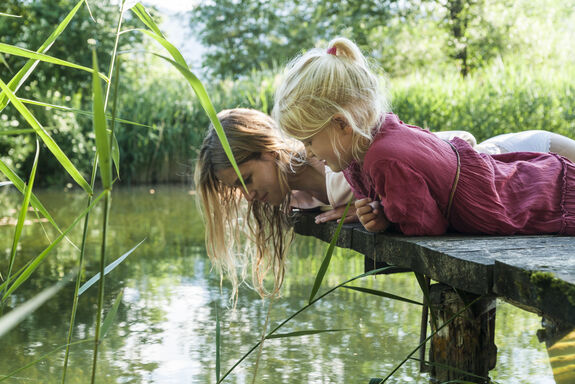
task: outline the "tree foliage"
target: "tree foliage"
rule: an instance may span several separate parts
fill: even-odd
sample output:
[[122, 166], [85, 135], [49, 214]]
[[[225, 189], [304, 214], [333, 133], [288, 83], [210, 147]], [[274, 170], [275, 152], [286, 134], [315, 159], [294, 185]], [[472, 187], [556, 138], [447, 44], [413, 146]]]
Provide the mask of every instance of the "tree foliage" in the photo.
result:
[[398, 0], [311, 0], [307, 1], [293, 0], [219, 0], [199, 4], [192, 13], [191, 22], [194, 30], [198, 33], [201, 43], [208, 48], [203, 64], [215, 76], [236, 78], [250, 73], [252, 69], [258, 69], [272, 66], [278, 63], [282, 63], [316, 44], [319, 40], [328, 40], [336, 36], [341, 35], [351, 38], [363, 48], [368, 48], [369, 36], [372, 30], [384, 24], [402, 11]]
[[[373, 1], [349, 0], [342, 1], [324, 0], [220, 0], [200, 3], [191, 14], [191, 22], [194, 32], [207, 50], [203, 62], [205, 68], [214, 76], [236, 78], [250, 73], [254, 69], [267, 68], [277, 64], [281, 65], [301, 52], [339, 35], [353, 39], [365, 53], [376, 60], [383, 69], [394, 75], [401, 75], [414, 70], [447, 65], [457, 69], [464, 77], [477, 68], [485, 67], [495, 58], [518, 51], [521, 36], [516, 35], [518, 21], [531, 6], [530, 1], [492, 0], [395, 0]], [[569, 8], [558, 0], [541, 0], [547, 3], [544, 9]]]
[[[84, 5], [70, 24], [62, 36], [50, 49], [48, 54], [55, 57], [88, 67], [92, 65], [91, 51], [87, 41], [94, 38], [98, 44], [99, 61], [108, 64], [114, 44], [115, 28], [118, 22], [119, 6], [118, 2], [110, 0], [88, 1], [90, 8]], [[0, 38], [2, 43], [19, 46], [33, 51], [37, 50], [71, 9], [77, 4], [78, 0], [3, 0], [0, 6], [0, 12], [21, 16], [20, 18], [9, 17], [0, 18]], [[34, 71], [30, 80], [41, 94], [45, 95], [48, 90], [58, 90], [61, 94], [72, 95], [79, 92], [88, 95], [91, 84], [91, 74], [41, 62]], [[0, 65], [0, 77], [7, 83], [22, 66], [27, 59], [6, 55], [4, 59], [7, 65]], [[137, 34], [123, 35], [120, 41], [120, 48], [136, 45], [142, 38]]]
[[[92, 55], [88, 40], [95, 39], [102, 73], [107, 71], [114, 43], [119, 14], [119, 2], [112, 0], [88, 1], [90, 9], [84, 4], [59, 38], [47, 52], [51, 56], [92, 68]], [[78, 2], [78, 0], [1, 0], [0, 12], [21, 17], [0, 17], [0, 42], [36, 51]], [[40, 62], [17, 93], [19, 97], [90, 111], [92, 79], [90, 73], [44, 62]], [[90, 169], [92, 160], [87, 154], [90, 150], [88, 133], [91, 128], [91, 122], [88, 118], [65, 112], [30, 106], [35, 116], [57, 139], [63, 149], [80, 169]], [[29, 169], [35, 147], [33, 135], [0, 135], [0, 156], [16, 169]], [[45, 151], [41, 151], [38, 173], [38, 184], [48, 184], [54, 182], [50, 175], [61, 177], [59, 162]], [[7, 84], [28, 60], [16, 56], [0, 54], [0, 78]], [[11, 104], [0, 112], [0, 129], [5, 130], [30, 128]], [[119, 49], [138, 47], [142, 41], [142, 34], [122, 34]], [[134, 19], [124, 22], [124, 29], [136, 25]]]

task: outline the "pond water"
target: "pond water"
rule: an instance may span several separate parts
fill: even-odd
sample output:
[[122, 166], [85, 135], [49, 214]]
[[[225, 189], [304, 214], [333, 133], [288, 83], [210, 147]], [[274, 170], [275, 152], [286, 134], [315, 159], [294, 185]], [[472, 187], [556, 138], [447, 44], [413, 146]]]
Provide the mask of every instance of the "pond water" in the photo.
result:
[[[117, 317], [101, 345], [97, 373], [99, 383], [215, 383], [215, 362], [216, 306], [221, 320], [222, 375], [257, 342], [265, 323], [269, 302], [264, 302], [248, 288], [242, 288], [235, 312], [228, 307], [229, 285], [224, 281], [221, 290], [219, 277], [212, 271], [203, 246], [203, 225], [195, 208], [193, 192], [183, 187], [159, 186], [115, 189], [113, 193], [107, 250], [108, 264], [143, 240], [143, 244], [106, 277], [106, 313], [120, 290], [123, 294]], [[420, 310], [418, 306], [340, 288], [281, 328], [281, 333], [315, 329], [345, 329], [339, 332], [266, 341], [258, 365], [256, 383], [368, 383], [371, 377], [384, 377], [415, 348], [419, 341]], [[499, 383], [555, 383], [545, 346], [537, 341], [536, 332], [540, 327], [540, 318], [499, 301], [496, 323], [497, 366], [490, 374]], [[65, 343], [72, 304], [73, 284], [68, 284], [62, 291], [0, 340], [0, 377], [28, 364]], [[306, 304], [327, 244], [307, 237], [297, 237], [290, 253], [289, 266], [280, 298], [272, 303], [268, 327], [273, 327]], [[33, 276], [12, 295], [4, 314], [66, 275], [76, 265], [78, 253], [70, 242], [62, 242], [43, 262]], [[77, 191], [44, 190], [35, 192], [62, 228], [66, 228], [86, 205], [85, 197]], [[10, 224], [16, 220], [20, 197], [11, 186], [0, 188], [0, 246], [0, 273], [6, 274], [14, 228]], [[17, 256], [17, 269], [44, 249], [56, 235], [48, 223], [40, 221], [30, 211]], [[8, 383], [60, 383], [64, 352], [60, 350], [4, 381]], [[361, 279], [356, 285], [382, 290], [420, 301], [419, 287], [412, 273]], [[321, 292], [363, 272], [362, 257], [348, 250], [337, 250]], [[97, 283], [81, 296], [74, 332], [74, 340], [84, 340], [94, 335], [97, 297]], [[72, 346], [67, 383], [87, 383], [90, 378], [93, 342]], [[91, 217], [86, 265], [86, 279], [98, 272], [102, 215], [100, 206]], [[408, 361], [390, 378], [389, 383], [428, 383], [428, 375], [418, 373], [418, 361]], [[253, 353], [230, 373], [223, 383], [253, 383], [257, 354]], [[73, 243], [80, 244], [81, 228], [76, 228], [69, 237]]]

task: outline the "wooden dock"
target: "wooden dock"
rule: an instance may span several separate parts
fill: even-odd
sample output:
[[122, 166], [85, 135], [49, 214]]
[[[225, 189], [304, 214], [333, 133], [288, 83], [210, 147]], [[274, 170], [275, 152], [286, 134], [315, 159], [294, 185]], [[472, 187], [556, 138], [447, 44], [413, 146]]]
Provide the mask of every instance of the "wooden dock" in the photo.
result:
[[[495, 315], [495, 298], [499, 298], [525, 310], [536, 313], [544, 319], [548, 327], [547, 341], [575, 328], [575, 237], [556, 236], [469, 236], [454, 234], [432, 237], [410, 237], [398, 234], [376, 234], [365, 231], [360, 224], [345, 224], [340, 235], [336, 246], [352, 249], [364, 255], [366, 267], [385, 263], [423, 274], [443, 287], [454, 292], [461, 302], [453, 309], [453, 295], [432, 292], [432, 307], [437, 306], [441, 320], [473, 298], [481, 298], [481, 307], [470, 314], [469, 323], [449, 326], [452, 336], [463, 337], [468, 346], [455, 351], [449, 345], [449, 340], [432, 339], [430, 361], [449, 365], [483, 377], [495, 366], [496, 348], [493, 342]], [[312, 236], [327, 242], [331, 241], [337, 227], [336, 223], [315, 224], [314, 218], [317, 213], [298, 213], [294, 232], [303, 235]], [[439, 380], [469, 378], [453, 372], [438, 372], [432, 368], [432, 376]], [[478, 354], [489, 363], [485, 366], [476, 362], [459, 360], [478, 359]]]

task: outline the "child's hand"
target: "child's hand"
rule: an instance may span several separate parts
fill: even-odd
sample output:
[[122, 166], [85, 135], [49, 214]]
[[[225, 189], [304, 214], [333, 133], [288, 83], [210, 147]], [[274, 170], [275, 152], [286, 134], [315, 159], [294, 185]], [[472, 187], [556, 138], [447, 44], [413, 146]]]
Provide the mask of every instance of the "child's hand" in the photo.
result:
[[390, 223], [385, 216], [379, 201], [373, 201], [369, 198], [364, 198], [355, 202], [356, 214], [365, 229], [371, 232], [378, 232], [385, 231], [388, 227]]
[[[342, 216], [346, 206], [340, 206], [322, 213], [315, 217], [315, 224], [323, 223], [334, 220], [340, 221], [341, 216]], [[345, 220], [344, 218], [344, 223], [358, 222], [358, 218], [355, 213], [356, 209], [353, 204], [349, 207]]]

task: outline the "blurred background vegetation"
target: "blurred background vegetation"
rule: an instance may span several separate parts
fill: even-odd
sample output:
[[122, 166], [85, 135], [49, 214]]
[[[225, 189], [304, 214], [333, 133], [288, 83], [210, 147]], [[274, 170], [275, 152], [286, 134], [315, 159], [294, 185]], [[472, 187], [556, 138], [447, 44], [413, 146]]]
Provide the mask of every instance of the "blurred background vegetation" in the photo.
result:
[[[208, 90], [216, 109], [248, 107], [270, 112], [277, 75], [290, 58], [316, 45], [325, 47], [331, 38], [341, 35], [354, 39], [380, 70], [390, 90], [394, 111], [406, 122], [437, 130], [466, 129], [482, 140], [500, 133], [532, 129], [546, 129], [575, 138], [575, 3], [558, 0], [386, 0], [382, 1], [354, 0], [219, 0], [201, 1], [188, 15], [191, 33], [205, 48], [202, 73], [197, 73]], [[167, 64], [148, 52], [163, 52], [155, 42], [137, 31], [122, 34], [119, 50], [122, 54], [118, 116], [147, 126], [118, 123], [115, 132], [120, 146], [122, 183], [190, 182], [194, 161], [208, 124], [208, 119], [188, 84]], [[109, 63], [113, 45], [114, 27], [118, 17], [118, 3], [112, 0], [89, 1], [91, 13], [84, 7], [48, 54], [86, 66], [91, 64], [91, 52], [86, 42], [90, 37], [98, 40], [99, 63]], [[22, 17], [0, 17], [0, 42], [36, 50], [77, 1], [70, 0], [2, 0], [0, 12]], [[90, 74], [41, 62], [18, 93], [19, 97], [87, 111], [91, 109]], [[32, 110], [76, 166], [88, 177], [91, 169], [94, 140], [91, 131], [91, 118], [78, 114], [35, 106]], [[32, 164], [35, 148], [34, 134], [24, 131], [29, 127], [9, 104], [0, 114], [0, 131], [7, 134], [0, 135], [0, 158], [24, 177]], [[40, 162], [36, 183], [40, 185], [64, 185], [69, 181], [57, 162], [46, 150]], [[24, 63], [23, 59], [0, 54], [0, 78], [7, 83]], [[140, 26], [130, 15], [126, 14], [125, 30]], [[163, 16], [155, 12], [158, 22]]]

